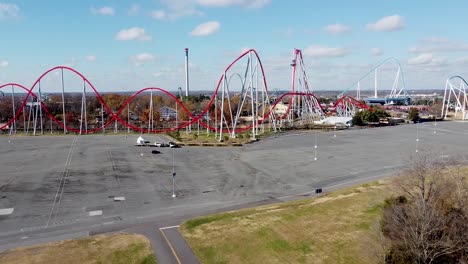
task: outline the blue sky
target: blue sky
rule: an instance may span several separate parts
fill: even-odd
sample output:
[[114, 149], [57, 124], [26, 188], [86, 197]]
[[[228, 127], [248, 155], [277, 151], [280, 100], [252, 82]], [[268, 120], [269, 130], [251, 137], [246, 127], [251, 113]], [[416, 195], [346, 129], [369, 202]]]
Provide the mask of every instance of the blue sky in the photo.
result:
[[[309, 79], [315, 90], [342, 90], [356, 81], [376, 64], [389, 57], [395, 57], [401, 62], [409, 89], [434, 88], [442, 89], [447, 78], [453, 75], [464, 75], [468, 69], [468, 37], [464, 33], [468, 24], [461, 10], [467, 10], [467, 1], [451, 1], [449, 5], [439, 1], [334, 1], [223, 0], [98, 1], [94, 0], [67, 1], [0, 0], [0, 83], [17, 82], [28, 86], [47, 69], [57, 65], [71, 66], [85, 75], [102, 91], [138, 90], [149, 85], [171, 90], [184, 85], [184, 48], [190, 48], [191, 74], [191, 86], [192, 90], [211, 89], [228, 64], [247, 48], [254, 48], [260, 53], [270, 87], [281, 89], [290, 89], [290, 62], [294, 47], [303, 50]], [[385, 69], [389, 76], [396, 73], [389, 64]]]

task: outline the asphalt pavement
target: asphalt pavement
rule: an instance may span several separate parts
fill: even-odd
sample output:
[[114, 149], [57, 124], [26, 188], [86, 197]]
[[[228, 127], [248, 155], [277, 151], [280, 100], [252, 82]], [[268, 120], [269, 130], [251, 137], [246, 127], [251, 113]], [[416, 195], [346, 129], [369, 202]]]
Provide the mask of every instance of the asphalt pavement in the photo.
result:
[[[169, 245], [181, 249], [181, 258], [193, 259], [185, 250], [187, 246], [175, 228], [159, 229], [179, 225], [185, 220], [200, 215], [260, 204], [296, 199], [312, 196], [316, 188], [322, 188], [326, 191], [394, 175], [403, 169], [408, 156], [429, 148], [442, 159], [457, 156], [466, 161], [465, 139], [468, 134], [468, 123], [458, 122], [440, 122], [365, 129], [354, 129], [332, 132], [279, 133], [272, 137], [241, 147], [207, 147], [157, 148], [161, 154], [151, 154], [152, 147], [134, 147], [138, 135], [37, 136], [13, 136], [10, 141], [7, 136], [0, 136], [0, 251], [20, 246], [85, 236], [92, 234], [125, 230], [143, 233], [150, 239], [158, 257], [162, 263], [178, 263]], [[168, 142], [166, 137], [159, 135], [142, 135], [146, 139], [155, 142]], [[172, 170], [176, 172], [173, 197]]]

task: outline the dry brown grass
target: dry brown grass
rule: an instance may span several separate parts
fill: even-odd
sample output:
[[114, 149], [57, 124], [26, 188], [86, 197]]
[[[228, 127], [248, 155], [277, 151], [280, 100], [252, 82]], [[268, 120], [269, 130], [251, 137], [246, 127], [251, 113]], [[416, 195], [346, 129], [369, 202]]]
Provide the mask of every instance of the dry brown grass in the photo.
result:
[[83, 239], [67, 240], [59, 242], [20, 248], [0, 253], [0, 263], [11, 264], [33, 264], [45, 263], [49, 264], [60, 263], [74, 264], [109, 263], [148, 263], [156, 263], [150, 243], [144, 236], [135, 234], [113, 234], [109, 235], [99, 235]]
[[375, 222], [381, 219], [384, 199], [390, 195], [386, 183], [377, 182], [345, 190], [313, 199], [284, 203], [196, 218], [185, 223], [181, 228], [183, 234], [202, 263], [377, 263], [379, 259], [379, 239], [372, 227]]

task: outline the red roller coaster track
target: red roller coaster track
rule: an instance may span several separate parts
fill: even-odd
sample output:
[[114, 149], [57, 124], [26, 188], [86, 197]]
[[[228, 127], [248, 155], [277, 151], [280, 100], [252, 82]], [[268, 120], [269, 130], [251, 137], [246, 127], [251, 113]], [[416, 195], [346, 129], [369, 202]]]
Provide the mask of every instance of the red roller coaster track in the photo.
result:
[[[117, 120], [118, 122], [127, 127], [140, 132], [161, 133], [179, 130], [197, 122], [204, 127], [214, 131], [219, 131], [219, 128], [214, 127], [207, 124], [200, 120], [207, 112], [214, 102], [215, 96], [218, 92], [227, 71], [241, 59], [248, 54], [252, 52], [258, 60], [262, 76], [262, 80], [266, 91], [268, 91], [268, 87], [264, 71], [263, 65], [256, 50], [250, 49], [239, 56], [227, 67], [222, 75], [219, 79], [216, 87], [206, 108], [198, 116], [193, 116], [192, 114], [175, 95], [161, 88], [153, 87], [144, 88], [136, 92], [127, 99], [119, 110], [115, 113], [106, 105], [101, 95], [91, 82], [82, 74], [73, 68], [64, 66], [59, 66], [49, 69], [40, 76], [29, 89], [22, 85], [17, 83], [8, 83], [0, 86], [0, 89], [7, 87], [18, 87], [26, 91], [27, 94], [24, 99], [14, 117], [0, 127], [0, 130], [10, 126], [14, 121], [18, 119], [30, 96], [36, 99], [39, 97], [33, 91], [36, 86], [40, 83], [42, 79], [50, 73], [56, 70], [69, 71], [79, 76], [84, 82], [90, 86], [105, 109], [112, 117], [102, 126], [98, 128], [87, 130], [87, 133], [95, 133], [107, 127]], [[119, 115], [132, 100], [138, 95], [146, 91], [152, 90], [162, 92], [173, 99], [189, 116], [191, 120], [173, 128], [157, 130], [151, 130], [134, 126], [119, 118]], [[293, 78], [291, 92], [285, 93], [280, 96], [263, 117], [256, 122], [259, 123], [266, 118], [268, 118], [275, 107], [286, 96], [290, 96], [291, 103], [295, 96], [303, 96], [307, 98], [313, 98], [318, 101], [318, 98], [313, 94], [309, 92], [295, 92], [295, 80], [297, 63], [293, 64]], [[359, 108], [369, 109], [369, 107], [361, 102], [348, 96], [344, 96], [336, 102], [332, 111], [333, 113], [339, 107], [343, 107], [345, 102], [349, 102]], [[52, 115], [41, 100], [41, 106], [50, 118], [57, 124], [68, 131], [77, 133], [82, 132], [78, 129], [66, 126]], [[295, 63], [299, 58], [302, 62], [302, 54], [299, 50], [295, 50]], [[245, 131], [251, 129], [252, 125], [234, 130], [236, 133]], [[286, 113], [280, 117], [274, 117], [279, 119], [283, 119], [288, 115], [291, 108], [291, 104], [289, 104]], [[325, 112], [319, 103], [320, 111]], [[223, 129], [223, 132], [227, 132], [228, 130]]]

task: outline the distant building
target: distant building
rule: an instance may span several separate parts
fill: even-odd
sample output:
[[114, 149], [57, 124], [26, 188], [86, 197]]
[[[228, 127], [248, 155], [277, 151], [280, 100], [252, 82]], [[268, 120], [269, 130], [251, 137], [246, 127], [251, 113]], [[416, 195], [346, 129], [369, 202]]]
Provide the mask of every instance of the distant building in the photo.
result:
[[329, 125], [333, 125], [335, 126], [340, 124], [344, 125], [348, 127], [352, 126], [352, 117], [345, 117], [331, 116], [319, 121], [314, 121], [314, 124]]
[[160, 115], [163, 120], [167, 120], [176, 119], [177, 117], [177, 111], [173, 108], [165, 106], [159, 109], [159, 111]]
[[280, 116], [278, 115], [283, 115], [287, 113], [288, 107], [289, 105], [282, 102], [277, 103], [273, 110], [274, 114]]
[[369, 97], [367, 98], [362, 98], [365, 102], [366, 104], [371, 105], [378, 105], [376, 104], [385, 105], [389, 105], [387, 104], [394, 105], [409, 105], [411, 101], [411, 98], [407, 97], [403, 97], [391, 98], [384, 97], [380, 98]]

